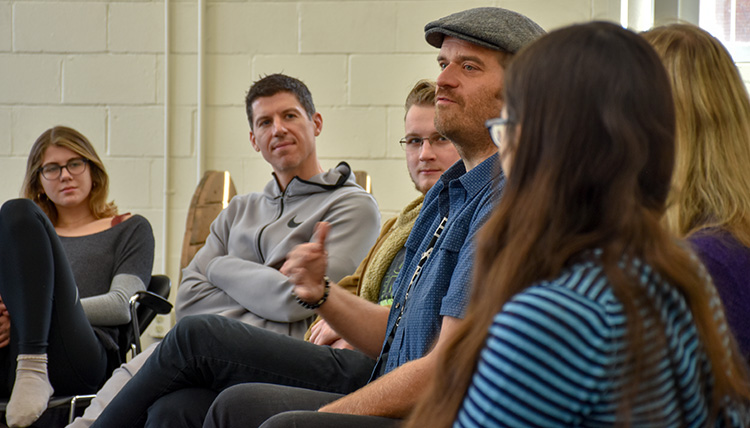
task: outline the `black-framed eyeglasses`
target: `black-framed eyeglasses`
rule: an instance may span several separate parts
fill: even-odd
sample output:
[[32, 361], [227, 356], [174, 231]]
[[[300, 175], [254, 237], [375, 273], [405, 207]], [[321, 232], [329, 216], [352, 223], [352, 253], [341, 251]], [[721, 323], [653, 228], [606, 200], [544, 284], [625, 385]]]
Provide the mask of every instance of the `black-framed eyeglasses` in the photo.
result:
[[484, 122], [489, 132], [491, 138], [494, 144], [499, 147], [501, 142], [504, 137], [506, 126], [512, 122], [507, 118], [503, 118], [499, 117], [490, 119]]
[[70, 159], [65, 165], [53, 163], [42, 166], [39, 171], [44, 178], [48, 180], [57, 180], [61, 175], [63, 167], [72, 175], [81, 175], [85, 170], [89, 160], [84, 158]]
[[399, 142], [402, 148], [406, 151], [419, 151], [424, 143], [425, 140], [429, 141], [430, 145], [434, 148], [441, 148], [453, 143], [450, 140], [443, 136], [437, 133], [427, 137], [422, 137], [414, 135], [403, 137]]

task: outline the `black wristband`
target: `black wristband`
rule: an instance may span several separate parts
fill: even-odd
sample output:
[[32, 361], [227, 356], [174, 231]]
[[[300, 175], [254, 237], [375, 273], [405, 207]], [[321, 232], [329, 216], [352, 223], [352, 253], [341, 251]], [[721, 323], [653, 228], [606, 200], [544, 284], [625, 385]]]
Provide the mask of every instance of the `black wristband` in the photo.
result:
[[317, 309], [325, 303], [329, 295], [330, 291], [330, 280], [326, 275], [323, 279], [324, 281], [324, 294], [320, 300], [313, 304], [306, 302], [301, 299], [295, 294], [295, 299], [299, 305], [306, 309], [313, 310]]

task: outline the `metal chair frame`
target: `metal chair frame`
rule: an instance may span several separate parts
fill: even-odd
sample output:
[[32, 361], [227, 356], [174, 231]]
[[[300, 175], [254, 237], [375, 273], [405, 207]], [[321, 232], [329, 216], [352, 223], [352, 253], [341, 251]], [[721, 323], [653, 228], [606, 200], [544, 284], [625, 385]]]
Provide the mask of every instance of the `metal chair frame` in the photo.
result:
[[[153, 275], [146, 291], [139, 291], [132, 296], [129, 301], [129, 308], [132, 319], [127, 328], [132, 331], [133, 338], [128, 349], [123, 349], [123, 358], [129, 351], [132, 357], [141, 352], [141, 328], [147, 327], [157, 314], [167, 314], [172, 310], [172, 305], [167, 299], [171, 286], [171, 280], [165, 275]], [[48, 409], [69, 405], [68, 424], [74, 421], [77, 406], [88, 405], [96, 394], [80, 394], [82, 395], [52, 397], [49, 402]], [[3, 400], [0, 404], [0, 412], [5, 413], [8, 400]]]

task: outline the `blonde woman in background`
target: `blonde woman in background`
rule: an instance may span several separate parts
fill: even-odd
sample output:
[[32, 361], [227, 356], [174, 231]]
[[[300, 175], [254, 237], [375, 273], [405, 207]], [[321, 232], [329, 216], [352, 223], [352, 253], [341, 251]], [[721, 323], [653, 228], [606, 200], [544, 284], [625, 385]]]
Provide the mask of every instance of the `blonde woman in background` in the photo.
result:
[[10, 340], [0, 342], [0, 395], [10, 398], [5, 417], [10, 427], [25, 427], [35, 422], [44, 411], [53, 392], [60, 394], [77, 394], [95, 392], [114, 366], [120, 363], [118, 348], [118, 326], [129, 322], [128, 298], [137, 291], [143, 290], [150, 279], [154, 253], [154, 239], [150, 223], [139, 215], [119, 214], [115, 204], [108, 201], [108, 176], [100, 159], [86, 137], [71, 128], [57, 126], [44, 132], [33, 145], [28, 159], [22, 194], [26, 198], [6, 201], [0, 209], [0, 293], [7, 310], [0, 317], [0, 328], [10, 330]]
[[750, 362], [750, 100], [745, 86], [731, 56], [720, 42], [708, 33], [696, 26], [684, 24], [674, 24], [657, 28], [642, 34], [660, 56], [667, 70], [676, 107], [676, 164], [666, 217], [669, 228], [682, 237], [686, 237], [711, 275], [724, 305], [729, 327], [737, 338], [743, 356]]

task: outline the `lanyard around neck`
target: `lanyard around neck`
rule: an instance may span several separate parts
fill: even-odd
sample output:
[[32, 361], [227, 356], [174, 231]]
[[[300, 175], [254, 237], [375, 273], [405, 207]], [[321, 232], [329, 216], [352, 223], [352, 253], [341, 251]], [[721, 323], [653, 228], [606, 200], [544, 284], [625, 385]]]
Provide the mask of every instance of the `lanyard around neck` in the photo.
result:
[[412, 286], [414, 285], [420, 276], [424, 265], [431, 255], [436, 243], [444, 229], [448, 219], [447, 217], [443, 217], [432, 237], [426, 249], [423, 253], [412, 276], [403, 301], [401, 304], [400, 312], [395, 324], [394, 329], [399, 325], [405, 310], [406, 304], [408, 300]]

